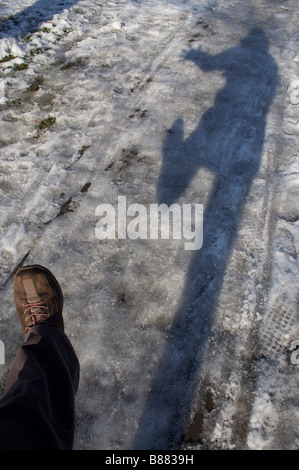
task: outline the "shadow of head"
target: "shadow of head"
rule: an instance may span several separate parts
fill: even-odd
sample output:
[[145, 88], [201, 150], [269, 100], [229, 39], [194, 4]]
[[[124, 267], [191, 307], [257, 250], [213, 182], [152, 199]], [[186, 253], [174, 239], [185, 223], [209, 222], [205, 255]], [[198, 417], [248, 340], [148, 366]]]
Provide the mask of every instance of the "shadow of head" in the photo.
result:
[[269, 47], [269, 42], [266, 35], [262, 29], [258, 27], [256, 27], [251, 29], [249, 33], [245, 38], [241, 40], [240, 44], [240, 48], [241, 47], [249, 49], [254, 49], [254, 52], [264, 53], [268, 53]]

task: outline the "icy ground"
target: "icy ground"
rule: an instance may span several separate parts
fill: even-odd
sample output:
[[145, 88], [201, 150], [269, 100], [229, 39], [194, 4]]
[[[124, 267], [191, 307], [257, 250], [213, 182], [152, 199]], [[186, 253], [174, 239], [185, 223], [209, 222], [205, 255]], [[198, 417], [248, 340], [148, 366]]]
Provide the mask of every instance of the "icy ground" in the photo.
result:
[[[45, 264], [57, 277], [65, 294], [65, 327], [81, 362], [81, 380], [77, 400], [76, 449], [299, 449], [298, 420], [298, 302], [299, 185], [298, 172], [299, 99], [298, 0], [172, 0], [80, 0], [0, 0], [1, 214], [1, 320], [0, 340], [5, 344], [5, 365], [0, 365], [1, 389], [22, 336], [15, 312], [12, 290], [13, 275], [20, 264]], [[202, 203], [205, 210], [203, 247], [197, 251], [185, 251], [183, 240], [98, 240], [95, 235], [97, 205], [104, 203], [116, 204], [119, 195], [126, 196], [128, 203]]]

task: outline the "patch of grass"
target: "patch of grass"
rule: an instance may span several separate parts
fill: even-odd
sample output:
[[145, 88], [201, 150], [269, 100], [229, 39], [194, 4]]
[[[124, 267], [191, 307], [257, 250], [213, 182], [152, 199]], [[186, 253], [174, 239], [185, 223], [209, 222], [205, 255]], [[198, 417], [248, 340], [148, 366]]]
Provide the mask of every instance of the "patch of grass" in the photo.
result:
[[32, 49], [30, 52], [30, 56], [33, 57], [38, 54], [43, 52], [42, 48], [39, 47], [39, 48]]
[[50, 28], [46, 27], [44, 27], [40, 29], [40, 31], [48, 33], [51, 31]]
[[39, 129], [41, 130], [48, 129], [46, 128], [50, 127], [55, 124], [56, 120], [56, 118], [54, 117], [49, 117], [41, 121], [41, 123], [39, 125]]
[[65, 202], [64, 202], [60, 208], [60, 211], [57, 216], [60, 216], [65, 214], [69, 212], [73, 212], [72, 208], [71, 210], [72, 197], [71, 197]]
[[16, 98], [18, 99], [15, 99], [11, 101], [10, 100], [10, 104], [19, 106], [20, 105], [22, 104], [22, 100], [20, 98]]
[[66, 64], [61, 67], [61, 70], [65, 70], [70, 69], [76, 67], [80, 67], [84, 65], [84, 57], [76, 59], [77, 60], [67, 62]]
[[26, 91], [29, 92], [35, 92], [39, 90], [41, 85], [43, 84], [44, 80], [44, 79], [42, 76], [38, 76], [34, 81], [27, 89]]
[[4, 58], [3, 57], [0, 61], [0, 63], [2, 63], [10, 61], [16, 58], [16, 57], [11, 54], [6, 55]]
[[15, 68], [15, 70], [19, 71], [23, 70], [28, 69], [28, 64], [24, 63], [20, 63], [22, 64], [16, 64], [14, 68]]
[[91, 186], [91, 182], [86, 182], [88, 183], [85, 183], [81, 190], [82, 193], [87, 192], [90, 186]]
[[83, 146], [79, 151], [79, 156], [78, 160], [84, 155], [85, 151], [89, 149], [90, 147], [88, 144], [87, 146]]

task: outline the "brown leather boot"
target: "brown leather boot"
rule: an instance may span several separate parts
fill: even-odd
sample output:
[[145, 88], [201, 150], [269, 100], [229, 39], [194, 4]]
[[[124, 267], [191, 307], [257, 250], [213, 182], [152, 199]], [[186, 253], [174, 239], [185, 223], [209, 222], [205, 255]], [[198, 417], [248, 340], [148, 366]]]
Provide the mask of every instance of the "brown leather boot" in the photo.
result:
[[15, 277], [14, 286], [14, 293], [15, 303], [19, 319], [25, 334], [32, 326], [45, 322], [53, 324], [59, 327], [62, 332], [64, 332], [64, 327], [62, 314], [63, 304], [63, 295], [60, 287], [54, 275], [45, 267], [37, 265], [23, 267], [19, 269]]

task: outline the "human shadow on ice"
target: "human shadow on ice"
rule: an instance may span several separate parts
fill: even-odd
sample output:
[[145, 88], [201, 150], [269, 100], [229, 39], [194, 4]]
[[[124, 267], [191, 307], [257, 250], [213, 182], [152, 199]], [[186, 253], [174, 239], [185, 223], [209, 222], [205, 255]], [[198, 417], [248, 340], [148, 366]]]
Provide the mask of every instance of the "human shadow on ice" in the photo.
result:
[[46, 22], [52, 19], [55, 14], [61, 13], [64, 9], [68, 9], [80, 0], [37, 0], [37, 1], [23, 10], [8, 18], [0, 22], [0, 38], [19, 38], [26, 35], [32, 34], [38, 30], [42, 23]]
[[239, 223], [250, 187], [259, 169], [263, 150], [267, 112], [276, 92], [277, 64], [269, 53], [266, 35], [260, 28], [253, 28], [237, 46], [215, 55], [206, 54], [200, 49], [191, 49], [185, 55], [185, 60], [193, 61], [201, 69], [207, 72], [223, 70], [226, 81], [225, 85], [216, 95], [213, 106], [203, 114], [198, 126], [191, 135], [184, 140], [184, 125], [182, 117], [174, 123], [164, 142], [162, 167], [157, 185], [157, 196], [159, 203], [173, 204], [182, 197], [200, 168], [206, 168], [213, 172], [213, 185], [208, 202], [204, 209], [203, 244], [201, 249], [193, 252], [180, 301], [167, 342], [165, 350], [144, 409], [134, 443], [135, 449], [170, 449], [179, 446], [187, 424], [195, 387], [211, 327], [230, 253], [237, 235]]

